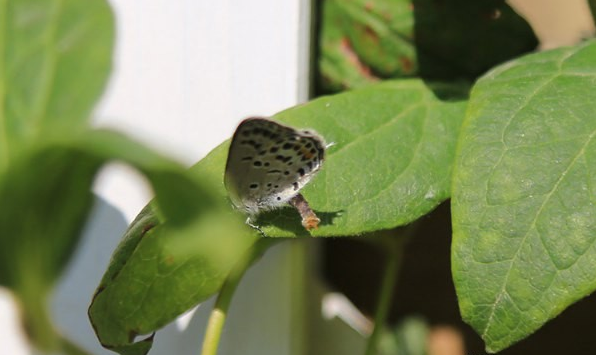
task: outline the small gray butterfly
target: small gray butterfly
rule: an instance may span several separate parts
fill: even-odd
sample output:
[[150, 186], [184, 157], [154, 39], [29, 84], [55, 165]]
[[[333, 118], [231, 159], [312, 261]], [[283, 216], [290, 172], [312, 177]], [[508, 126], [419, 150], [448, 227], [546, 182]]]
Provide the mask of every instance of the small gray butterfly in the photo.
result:
[[242, 209], [252, 218], [262, 211], [276, 208], [288, 203], [296, 207], [301, 215], [303, 226], [308, 230], [317, 228], [320, 221], [299, 192], [318, 172], [324, 160], [326, 144], [323, 138], [312, 130], [297, 130], [268, 119], [255, 117], [246, 119], [240, 123], [233, 136], [229, 151], [225, 173], [224, 182], [232, 202], [237, 208]]

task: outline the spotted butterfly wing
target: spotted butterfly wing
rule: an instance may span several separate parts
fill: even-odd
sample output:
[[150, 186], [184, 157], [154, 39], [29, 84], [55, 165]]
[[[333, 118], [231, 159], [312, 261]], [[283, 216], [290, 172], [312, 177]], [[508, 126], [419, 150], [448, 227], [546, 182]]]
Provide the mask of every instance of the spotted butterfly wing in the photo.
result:
[[317, 133], [309, 130], [298, 130], [264, 118], [248, 118], [240, 123], [234, 134], [229, 150], [225, 173], [224, 182], [233, 203], [236, 207], [245, 210], [251, 217], [263, 210], [275, 208], [288, 202], [299, 193], [303, 186], [307, 184], [319, 170], [324, 159], [325, 151], [325, 142]]

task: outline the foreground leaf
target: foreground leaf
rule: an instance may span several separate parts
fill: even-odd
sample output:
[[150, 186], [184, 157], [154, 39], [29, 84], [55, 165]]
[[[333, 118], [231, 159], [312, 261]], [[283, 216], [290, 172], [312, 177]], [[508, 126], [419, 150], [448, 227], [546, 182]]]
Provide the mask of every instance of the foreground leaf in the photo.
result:
[[179, 315], [216, 293], [219, 289], [232, 267], [257, 239], [256, 232], [245, 225], [242, 217], [232, 211], [227, 200], [211, 193], [212, 187], [202, 181], [200, 174], [191, 180], [187, 171], [174, 170], [177, 174], [167, 169], [160, 169], [159, 161], [142, 151], [126, 145], [111, 144], [110, 146], [94, 145], [94, 152], [118, 156], [140, 169], [152, 182], [157, 196], [156, 200], [144, 209], [131, 225], [112, 258], [109, 267], [96, 291], [89, 309], [90, 320], [102, 345], [121, 354], [145, 354], [151, 348], [153, 335], [136, 340], [136, 335], [148, 335], [172, 321]]
[[[440, 101], [422, 81], [409, 80], [383, 83], [347, 93], [321, 98], [277, 114], [272, 118], [298, 128], [313, 128], [334, 145], [328, 148], [325, 162], [320, 173], [301, 191], [322, 221], [319, 229], [312, 231], [312, 236], [329, 236], [354, 235], [377, 230], [391, 228], [409, 223], [432, 210], [450, 195], [450, 177], [456, 139], [465, 109], [465, 102]], [[296, 211], [286, 208], [263, 214], [257, 221], [268, 236], [285, 236], [308, 235], [302, 226]], [[226, 192], [221, 182], [229, 143], [227, 142], [217, 148], [193, 168], [193, 172], [209, 179], [224, 199]], [[435, 86], [438, 93], [452, 96], [459, 88]]]
[[[44, 350], [56, 350], [59, 345], [45, 313], [46, 298], [76, 246], [93, 201], [91, 186], [97, 170], [108, 160], [118, 159], [136, 167], [144, 173], [152, 183], [157, 193], [157, 200], [164, 216], [184, 215], [180, 209], [189, 209], [196, 213], [200, 204], [213, 202], [205, 199], [211, 195], [203, 193], [199, 183], [188, 176], [182, 167], [115, 133], [104, 131], [86, 131], [75, 137], [47, 141], [31, 147], [21, 153], [0, 178], [0, 242], [0, 285], [11, 288], [20, 299], [25, 325], [35, 345]], [[171, 200], [179, 201], [177, 206], [172, 204]]]
[[54, 133], [62, 134], [66, 131], [75, 130], [85, 126], [91, 110], [106, 81], [110, 69], [113, 37], [113, 20], [111, 12], [104, 0], [89, 0], [85, 1], [71, 0], [5, 0], [0, 2], [0, 85], [0, 172], [7, 166], [10, 156], [15, 156], [22, 141], [36, 141]]
[[452, 254], [454, 280], [463, 317], [485, 340], [487, 351], [496, 352], [529, 335], [574, 302], [596, 290], [596, 250], [593, 243], [596, 238], [596, 140], [596, 41], [579, 46], [535, 54], [506, 64], [487, 74], [474, 88], [463, 129], [454, 177], [452, 205], [454, 236]]

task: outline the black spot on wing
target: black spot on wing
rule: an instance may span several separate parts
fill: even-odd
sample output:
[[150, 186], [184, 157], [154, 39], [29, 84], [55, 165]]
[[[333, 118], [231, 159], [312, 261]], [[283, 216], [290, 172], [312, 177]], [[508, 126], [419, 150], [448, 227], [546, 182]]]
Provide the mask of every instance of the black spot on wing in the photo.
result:
[[292, 159], [292, 157], [291, 156], [277, 155], [275, 158], [275, 159], [280, 161], [284, 163], [286, 163]]

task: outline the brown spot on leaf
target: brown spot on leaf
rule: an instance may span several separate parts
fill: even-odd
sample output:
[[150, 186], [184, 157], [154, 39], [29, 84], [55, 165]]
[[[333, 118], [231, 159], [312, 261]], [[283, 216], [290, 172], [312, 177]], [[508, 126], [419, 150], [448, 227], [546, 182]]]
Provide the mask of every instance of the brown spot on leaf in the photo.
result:
[[344, 37], [340, 43], [340, 49], [342, 53], [349, 63], [356, 67], [360, 74], [364, 77], [372, 81], [376, 81], [377, 79], [371, 72], [370, 68], [361, 62], [357, 55], [354, 51], [348, 39]]
[[368, 41], [372, 42], [373, 44], [378, 45], [379, 39], [379, 37], [377, 33], [374, 29], [367, 25], [365, 26], [364, 27], [364, 34]]
[[173, 265], [175, 261], [175, 258], [171, 255], [166, 255], [164, 259], [165, 264], [169, 266]]
[[401, 62], [402, 71], [407, 74], [407, 73], [411, 73], [413, 70], [413, 66], [414, 66], [412, 61], [410, 58], [402, 56], [402, 57], [399, 58], [400, 64]]

